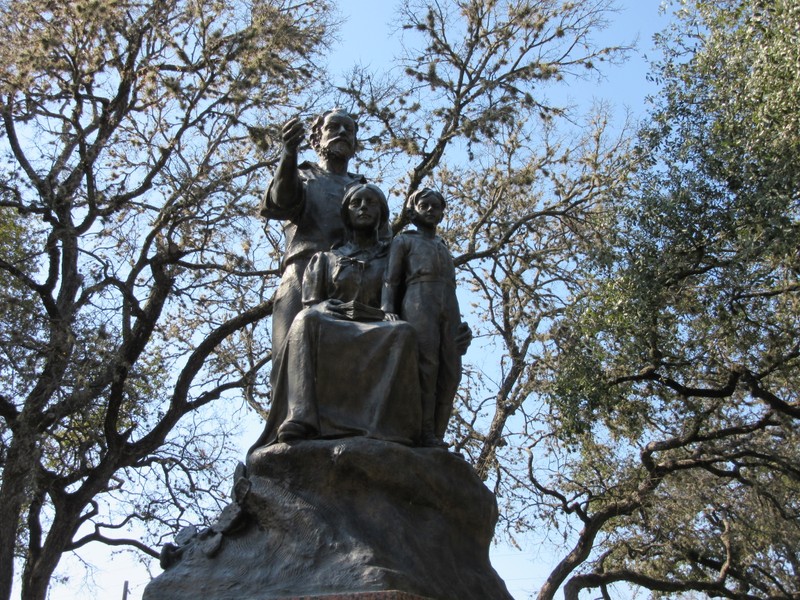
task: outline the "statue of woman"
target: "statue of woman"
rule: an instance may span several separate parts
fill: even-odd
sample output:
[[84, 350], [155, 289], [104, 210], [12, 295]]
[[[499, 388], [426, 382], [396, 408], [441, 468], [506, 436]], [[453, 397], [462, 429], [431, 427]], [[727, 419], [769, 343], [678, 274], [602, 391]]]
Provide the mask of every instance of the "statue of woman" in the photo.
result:
[[342, 201], [341, 216], [349, 239], [342, 247], [313, 255], [304, 275], [302, 293], [304, 308], [293, 321], [277, 367], [271, 409], [265, 430], [255, 447], [304, 439], [364, 436], [412, 445], [419, 444], [422, 420], [416, 338], [413, 327], [380, 309], [383, 276], [388, 259], [388, 244], [379, 240], [379, 232], [388, 222], [388, 207], [385, 196], [376, 185], [362, 183], [349, 188]]

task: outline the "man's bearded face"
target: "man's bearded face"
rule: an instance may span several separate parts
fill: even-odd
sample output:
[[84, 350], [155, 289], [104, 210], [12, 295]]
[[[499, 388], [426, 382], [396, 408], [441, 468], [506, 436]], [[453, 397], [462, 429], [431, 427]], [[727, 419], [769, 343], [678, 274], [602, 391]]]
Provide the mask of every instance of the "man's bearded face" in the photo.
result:
[[355, 153], [355, 147], [356, 143], [355, 134], [355, 124], [349, 116], [339, 113], [332, 113], [326, 117], [321, 127], [321, 133], [319, 147], [320, 154], [324, 156], [350, 159]]

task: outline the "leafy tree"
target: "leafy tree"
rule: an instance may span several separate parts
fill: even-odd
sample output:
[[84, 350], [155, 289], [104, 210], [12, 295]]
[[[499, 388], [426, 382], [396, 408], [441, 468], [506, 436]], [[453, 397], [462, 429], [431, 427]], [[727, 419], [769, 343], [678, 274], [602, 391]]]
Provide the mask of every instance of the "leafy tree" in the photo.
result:
[[220, 498], [217, 456], [225, 446], [224, 430], [199, 408], [242, 389], [255, 402], [264, 391], [257, 372], [269, 359], [268, 339], [257, 323], [271, 312], [270, 287], [275, 281], [274, 249], [255, 236], [252, 215], [260, 179], [276, 157], [270, 129], [260, 123], [277, 122], [300, 109], [295, 98], [313, 82], [315, 53], [325, 45], [330, 8], [327, 2], [183, 0], [77, 0], [67, 3], [44, 0], [6, 0], [0, 3], [0, 274], [3, 330], [0, 336], [0, 469], [0, 598], [10, 598], [15, 565], [21, 565], [22, 596], [41, 600], [62, 554], [94, 541], [132, 545], [155, 555], [144, 543], [114, 536], [136, 520], [150, 527], [191, 517], [201, 497]]
[[[621, 197], [634, 164], [625, 127], [615, 133], [601, 108], [584, 120], [565, 103], [548, 100], [551, 93], [567, 82], [580, 83], [598, 75], [604, 62], [622, 59], [627, 48], [597, 46], [591, 40], [613, 14], [614, 4], [603, 1], [574, 3], [517, 1], [495, 2], [462, 1], [401, 3], [397, 21], [405, 48], [395, 71], [383, 77], [358, 67], [339, 91], [364, 117], [361, 131], [372, 160], [365, 167], [399, 183], [394, 190], [402, 199], [424, 184], [440, 188], [448, 199], [447, 221], [442, 232], [453, 252], [465, 293], [462, 297], [476, 336], [450, 432], [455, 450], [463, 453], [499, 496], [504, 527], [510, 535], [542, 528], [540, 513], [532, 508], [538, 492], [528, 479], [526, 455], [539, 439], [553, 436], [542, 400], [552, 365], [547, 353], [572, 296], [580, 295], [586, 283], [575, 267], [599, 245], [614, 219], [608, 211], [608, 198]], [[541, 512], [550, 520], [556, 512], [549, 507]], [[398, 218], [395, 229], [406, 224]]]
[[665, 60], [656, 66], [656, 77], [662, 86], [650, 125], [643, 131], [639, 150], [644, 163], [630, 197], [609, 198], [608, 208], [614, 210], [613, 227], [574, 272], [582, 283], [546, 352], [549, 432], [532, 448], [528, 472], [541, 512], [559, 511], [570, 528], [573, 545], [539, 593], [549, 599], [563, 582], [566, 598], [577, 598], [581, 589], [600, 588], [606, 598], [608, 585], [621, 582], [666, 594], [693, 592], [732, 598], [797, 598], [800, 593], [800, 458], [797, 441], [800, 435], [798, 281], [798, 221], [800, 138], [798, 6], [795, 2], [723, 1], [690, 0], [678, 3], [677, 24], [660, 38]]
[[[629, 168], [625, 138], [611, 135], [605, 115], [599, 110], [588, 122], [565, 133], [575, 115], [568, 105], [549, 101], [547, 91], [569, 80], [581, 81], [598, 75], [603, 62], [620, 59], [627, 48], [596, 46], [591, 36], [606, 25], [615, 5], [604, 0], [581, 3], [459, 0], [432, 3], [407, 0], [399, 5], [397, 22], [404, 49], [394, 72], [381, 76], [356, 67], [339, 92], [362, 115], [367, 168], [391, 181], [399, 181], [393, 191], [405, 198], [425, 182], [441, 189], [448, 199], [447, 223], [443, 229], [462, 277], [473, 294], [473, 323], [486, 344], [499, 350], [501, 381], [465, 386], [453, 431], [457, 450], [467, 451], [484, 478], [497, 467], [495, 451], [505, 443], [504, 427], [529, 396], [527, 388], [533, 372], [528, 368], [552, 317], [562, 309], [561, 290], [572, 281], [569, 272], [575, 244], [592, 244], [579, 236], [592, 233], [583, 223], [596, 211], [598, 199], [624, 183]], [[406, 225], [402, 213], [394, 224], [395, 231]], [[487, 411], [495, 411], [485, 430]], [[490, 399], [483, 402], [476, 397], [485, 392]]]

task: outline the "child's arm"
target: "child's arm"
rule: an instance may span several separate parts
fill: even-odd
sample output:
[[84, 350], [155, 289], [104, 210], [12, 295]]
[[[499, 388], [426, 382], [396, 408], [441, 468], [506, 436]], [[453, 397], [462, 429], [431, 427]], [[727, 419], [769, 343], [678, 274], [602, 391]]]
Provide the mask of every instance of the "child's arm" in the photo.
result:
[[399, 292], [405, 276], [404, 262], [405, 246], [402, 242], [402, 235], [398, 235], [392, 242], [390, 248], [387, 266], [384, 276], [381, 301], [381, 307], [383, 311], [389, 315], [397, 315], [399, 312]]

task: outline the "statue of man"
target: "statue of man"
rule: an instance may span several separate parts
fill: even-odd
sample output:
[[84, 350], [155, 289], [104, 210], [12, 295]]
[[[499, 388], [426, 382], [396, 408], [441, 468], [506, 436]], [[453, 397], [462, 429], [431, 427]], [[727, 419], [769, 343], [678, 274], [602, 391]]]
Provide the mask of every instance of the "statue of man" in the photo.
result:
[[[340, 109], [334, 109], [317, 116], [312, 123], [309, 141], [319, 158], [318, 163], [304, 162], [298, 166], [298, 149], [305, 136], [305, 130], [299, 118], [290, 119], [283, 127], [283, 150], [277, 169], [260, 205], [260, 214], [267, 219], [283, 220], [286, 244], [282, 266], [282, 275], [273, 310], [273, 357], [278, 356], [294, 317], [303, 308], [301, 299], [303, 274], [310, 259], [316, 252], [326, 251], [344, 242], [344, 227], [339, 213], [346, 188], [356, 183], [366, 183], [365, 177], [347, 172], [348, 165], [356, 150], [357, 123], [348, 113]], [[389, 237], [388, 226], [381, 237], [385, 239]]]

